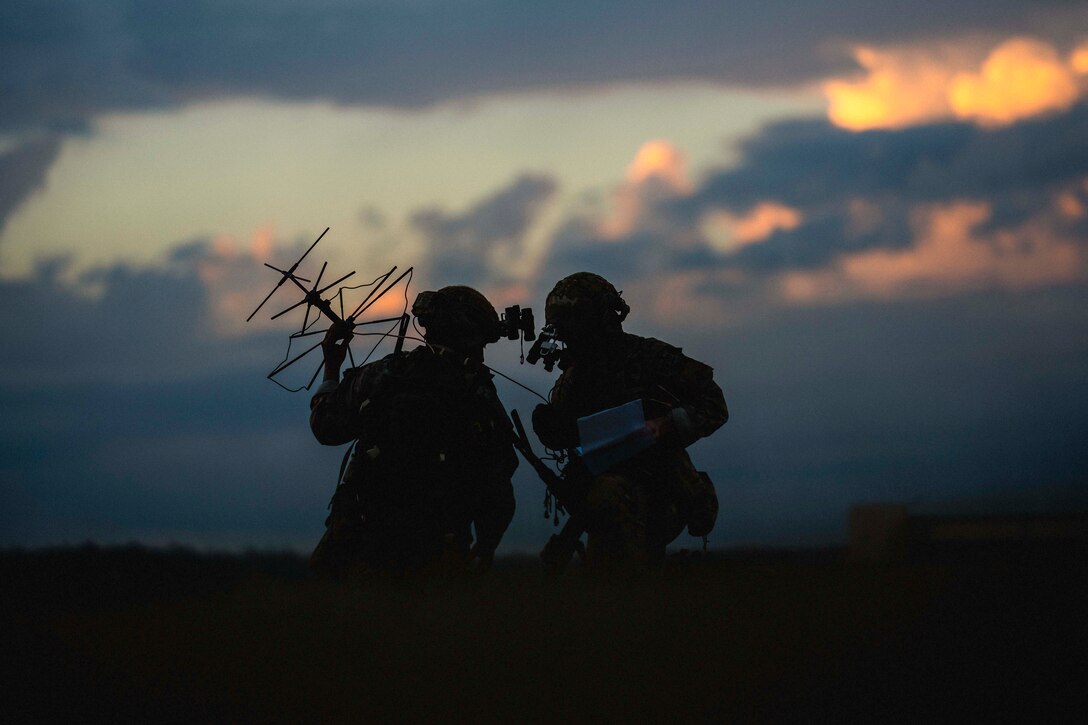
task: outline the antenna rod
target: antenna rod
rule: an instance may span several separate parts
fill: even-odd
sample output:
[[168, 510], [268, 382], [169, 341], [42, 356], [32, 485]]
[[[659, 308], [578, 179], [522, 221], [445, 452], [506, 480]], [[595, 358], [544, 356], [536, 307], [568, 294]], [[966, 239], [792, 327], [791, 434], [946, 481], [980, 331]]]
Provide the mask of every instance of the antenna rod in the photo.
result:
[[316, 307], [327, 315], [335, 322], [342, 322], [342, 320], [336, 315], [328, 301], [321, 298], [321, 296], [325, 291], [355, 274], [354, 270], [332, 283], [321, 289], [308, 290], [299, 283], [299, 287], [304, 291], [305, 295], [303, 299], [269, 318], [274, 320], [292, 310], [303, 304], [308, 303]]
[[318, 342], [288, 362], [282, 363], [266, 376], [266, 377], [270, 379], [275, 375], [282, 371], [321, 345], [322, 343]]
[[267, 266], [281, 273], [281, 277], [273, 289], [246, 320], [248, 323], [271, 297], [279, 287], [283, 285], [286, 280], [290, 278], [293, 280], [293, 274], [300, 264], [309, 253], [325, 235], [331, 227], [327, 227], [295, 263], [286, 271], [277, 269], [266, 263]]
[[399, 355], [402, 350], [409, 323], [411, 318], [410, 314], [404, 313], [400, 318], [399, 329], [394, 351], [394, 355]]
[[[402, 316], [396, 316], [392, 317], [363, 321], [356, 321], [351, 323], [353, 329], [362, 326], [379, 324], [399, 321]], [[294, 339], [321, 334], [325, 334], [326, 330], [322, 329], [321, 330], [301, 331], [289, 334], [289, 338]]]
[[391, 283], [368, 303], [367, 303], [359, 310], [348, 318], [349, 320], [353, 320], [357, 315], [365, 312], [368, 308], [374, 304], [391, 289], [398, 284], [400, 280], [413, 271], [414, 267], [410, 267]]
[[374, 294], [385, 282], [398, 267], [394, 266], [383, 276], [376, 280], [376, 284], [372, 287], [370, 291], [354, 312], [345, 319], [353, 319], [359, 315], [363, 308]]

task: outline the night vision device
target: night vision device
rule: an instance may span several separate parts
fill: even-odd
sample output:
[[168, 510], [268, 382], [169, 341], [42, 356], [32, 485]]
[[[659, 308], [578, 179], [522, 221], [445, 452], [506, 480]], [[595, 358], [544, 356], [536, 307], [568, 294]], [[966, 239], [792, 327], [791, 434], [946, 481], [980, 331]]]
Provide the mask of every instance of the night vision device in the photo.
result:
[[502, 334], [509, 340], [516, 340], [520, 338], [527, 342], [535, 341], [536, 337], [534, 316], [531, 308], [522, 308], [518, 305], [507, 306], [501, 317]]
[[556, 334], [554, 325], [546, 324], [541, 330], [535, 342], [526, 355], [525, 360], [534, 366], [538, 361], [543, 360], [545, 371], [552, 371], [562, 349]]

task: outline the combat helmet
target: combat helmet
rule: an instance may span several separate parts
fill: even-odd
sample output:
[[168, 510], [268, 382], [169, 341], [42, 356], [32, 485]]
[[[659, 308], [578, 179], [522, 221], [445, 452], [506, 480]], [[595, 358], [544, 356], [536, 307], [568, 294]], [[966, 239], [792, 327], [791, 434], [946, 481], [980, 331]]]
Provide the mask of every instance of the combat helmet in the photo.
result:
[[626, 318], [630, 308], [613, 285], [599, 275], [588, 272], [577, 272], [558, 281], [546, 298], [545, 307], [546, 323], [555, 325], [559, 320], [575, 315], [592, 322], [600, 321], [601, 324], [620, 323]]
[[473, 288], [463, 285], [450, 285], [435, 291], [425, 291], [418, 294], [412, 306], [412, 313], [428, 331], [439, 330], [446, 334], [457, 335], [472, 330], [478, 333], [486, 344], [496, 342], [501, 336], [502, 327], [496, 310], [483, 294]]

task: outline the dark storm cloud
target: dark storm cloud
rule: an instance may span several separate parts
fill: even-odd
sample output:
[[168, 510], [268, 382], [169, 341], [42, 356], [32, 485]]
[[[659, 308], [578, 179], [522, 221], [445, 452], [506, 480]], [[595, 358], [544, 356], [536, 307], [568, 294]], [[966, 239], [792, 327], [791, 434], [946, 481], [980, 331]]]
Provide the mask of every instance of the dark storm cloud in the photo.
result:
[[741, 161], [737, 168], [709, 177], [689, 203], [696, 206], [718, 206], [740, 211], [758, 202], [772, 198], [798, 208], [816, 208], [844, 197], [879, 197], [888, 193], [909, 201], [937, 201], [953, 197], [987, 197], [1040, 189], [1048, 191], [1088, 173], [1088, 106], [1081, 104], [1067, 112], [996, 129], [953, 123], [917, 126], [901, 130], [846, 131], [823, 121], [786, 121], [773, 124], [740, 145]]
[[[1088, 246], [1088, 227], [1084, 219], [1063, 217], [1052, 210], [1059, 194], [1067, 193], [1088, 206], [1088, 106], [1080, 104], [1066, 112], [997, 129], [952, 122], [893, 130], [850, 132], [819, 120], [791, 120], [772, 124], [739, 145], [740, 161], [729, 169], [707, 174], [690, 196], [643, 196], [638, 221], [620, 238], [606, 238], [597, 219], [579, 218], [567, 222], [554, 237], [544, 274], [549, 277], [582, 269], [598, 269], [621, 278], [641, 277], [662, 270], [736, 269], [769, 273], [822, 268], [842, 255], [873, 249], [908, 249], [917, 241], [911, 215], [922, 205], [967, 201], [987, 203], [991, 215], [977, 229], [982, 232], [1011, 228], [1033, 218], [1043, 218], [1051, 229]], [[803, 221], [793, 229], [777, 229], [764, 240], [726, 255], [716, 251], [701, 237], [700, 222], [709, 211], [725, 210], [742, 217], [762, 202], [774, 202], [799, 211]], [[859, 223], [857, 205], [868, 208], [868, 218]]]
[[28, 142], [0, 156], [0, 230], [1, 232], [8, 217], [28, 196], [43, 187], [46, 173], [59, 152], [60, 140], [56, 135]]
[[291, 99], [323, 99], [341, 103], [410, 106], [512, 90], [565, 89], [619, 82], [698, 80], [748, 86], [803, 83], [852, 65], [844, 51], [845, 42], [893, 42], [934, 35], [1045, 30], [1049, 38], [1072, 33], [1077, 23], [1055, 21], [1078, 12], [1076, 4], [1057, 0], [1026, 5], [1012, 0], [946, 3], [939, 0], [819, 3], [810, 0], [750, 1], [717, 4], [688, 0], [663, 4], [649, 0], [587, 0], [512, 4], [495, 0], [375, 2], [269, 2], [57, 0], [47, 3], [8, 3], [0, 36], [0, 83], [5, 97], [0, 127], [43, 126], [72, 129], [98, 113], [228, 95], [262, 95]]
[[[83, 274], [79, 287], [63, 280], [64, 262], [48, 262], [39, 266], [34, 277], [6, 281], [0, 284], [0, 325], [9, 343], [0, 356], [0, 369], [6, 377], [25, 378], [71, 377], [119, 380], [127, 376], [145, 378], [154, 374], [174, 374], [198, 361], [208, 342], [201, 338], [208, 314], [205, 291], [192, 267], [140, 268], [122, 264], [98, 268]], [[73, 369], [71, 360], [80, 362]]]
[[[693, 219], [708, 209], [721, 208], [743, 213], [761, 201], [776, 201], [801, 211], [805, 221], [792, 230], [780, 230], [766, 241], [744, 248], [732, 260], [741, 267], [766, 270], [820, 267], [837, 255], [872, 248], [903, 248], [912, 242], [908, 211], [916, 204], [974, 199], [992, 204], [991, 228], [1019, 223], [1046, 210], [1058, 192], [1088, 177], [1088, 106], [1081, 104], [1064, 113], [993, 130], [965, 124], [936, 124], [895, 131], [848, 132], [821, 121], [791, 121], [773, 125], [741, 146], [742, 161], [737, 167], [708, 178], [697, 193], [677, 206]], [[850, 206], [862, 199], [879, 210], [879, 218], [871, 225], [859, 230], [851, 221]]]
[[[6, 411], [0, 422], [0, 546], [137, 539], [158, 544], [173, 540], [226, 547], [299, 545], [319, 531], [339, 452], [323, 450], [306, 436], [306, 398], [282, 394], [264, 375], [283, 354], [284, 334], [264, 332], [234, 339], [215, 335], [210, 327], [212, 298], [198, 271], [214, 259], [204, 240], [180, 244], [161, 266], [118, 264], [100, 267], [73, 279], [65, 259], [44, 260], [28, 278], [0, 280], [0, 406]], [[323, 465], [329, 476], [313, 473]]]
[[[245, 305], [256, 305], [272, 285], [259, 260], [246, 256], [226, 259], [216, 255], [207, 239], [197, 239], [177, 244], [160, 264], [113, 263], [74, 273], [68, 258], [41, 259], [29, 276], [0, 280], [0, 326], [6, 343], [0, 349], [0, 377], [32, 386], [48, 380], [64, 380], [68, 382], [132, 383], [223, 374], [251, 366], [256, 358], [270, 368], [283, 353], [283, 335], [255, 335], [243, 346], [216, 331], [223, 311], [216, 308], [223, 290], [246, 297]], [[224, 278], [217, 288], [201, 277], [211, 269]], [[295, 301], [281, 292], [269, 305]], [[283, 248], [284, 256], [298, 255], [297, 244]], [[236, 312], [241, 320], [251, 309]]]
[[116, 0], [55, 0], [43, 2], [17, 0], [5, 4], [3, 21], [0, 25], [0, 86], [4, 100], [0, 117], [0, 129], [45, 127], [54, 131], [81, 132], [86, 130], [89, 119], [97, 113], [163, 105], [170, 95], [157, 89], [150, 79], [140, 77], [131, 67], [134, 34], [127, 11], [129, 3]]
[[452, 283], [478, 285], [485, 281], [500, 282], [511, 262], [516, 262], [524, 251], [525, 236], [543, 206], [554, 196], [557, 186], [553, 178], [542, 175], [525, 174], [515, 179], [511, 184], [477, 203], [462, 214], [450, 214], [439, 209], [427, 209], [414, 212], [410, 222], [424, 237], [427, 245], [426, 258], [430, 283], [439, 286]]

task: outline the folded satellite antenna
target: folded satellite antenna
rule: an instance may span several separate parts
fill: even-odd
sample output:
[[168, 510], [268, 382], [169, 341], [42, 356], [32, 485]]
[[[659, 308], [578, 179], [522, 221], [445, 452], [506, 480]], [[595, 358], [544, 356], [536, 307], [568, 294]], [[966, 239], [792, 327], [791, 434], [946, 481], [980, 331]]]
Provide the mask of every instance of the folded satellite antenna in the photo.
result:
[[[396, 270], [396, 266], [367, 284], [352, 287], [341, 284], [354, 275], [354, 270], [321, 287], [321, 281], [328, 265], [327, 261], [323, 263], [311, 288], [305, 285], [311, 281], [295, 273], [298, 268], [329, 230], [328, 226], [301, 256], [286, 271], [265, 262], [265, 266], [280, 274], [280, 278], [269, 293], [245, 320], [249, 322], [285, 282], [290, 282], [302, 292], [302, 299], [270, 317], [275, 320], [304, 305], [305, 311], [301, 328], [289, 335], [287, 355], [266, 377], [286, 389], [295, 392], [312, 386], [323, 366], [323, 357], [306, 385], [295, 389], [287, 388], [275, 377], [320, 347], [320, 341], [291, 358], [291, 346], [295, 339], [326, 333], [324, 329], [310, 330], [323, 316], [356, 335], [381, 337], [362, 362], [368, 358], [382, 341], [397, 330], [396, 352], [402, 348], [410, 318], [406, 310], [400, 316], [365, 320], [360, 319], [375, 303], [407, 277], [405, 284], [405, 299], [414, 268], [409, 267], [391, 282], [387, 282]], [[344, 291], [372, 287], [366, 296], [350, 314], [345, 314]], [[393, 323], [389, 331], [372, 333], [354, 333], [356, 327]], [[355, 362], [348, 339], [343, 343], [353, 366]], [[334, 288], [334, 292], [327, 298], [323, 295]], [[314, 308], [317, 312], [311, 322], [311, 312]], [[339, 313], [333, 306], [334, 301], [338, 303]]]

